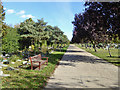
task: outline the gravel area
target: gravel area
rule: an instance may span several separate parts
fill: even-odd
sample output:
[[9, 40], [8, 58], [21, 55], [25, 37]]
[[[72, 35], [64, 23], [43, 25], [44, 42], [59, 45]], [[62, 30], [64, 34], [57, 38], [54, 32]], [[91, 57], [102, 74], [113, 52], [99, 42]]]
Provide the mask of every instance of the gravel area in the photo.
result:
[[89, 53], [84, 50], [81, 49], [72, 44], [70, 44], [70, 45], [67, 50], [67, 51], [64, 55], [61, 61], [60, 60], [60, 64], [56, 69], [54, 73], [50, 78], [45, 88], [113, 88], [118, 87], [118, 67], [111, 64]]

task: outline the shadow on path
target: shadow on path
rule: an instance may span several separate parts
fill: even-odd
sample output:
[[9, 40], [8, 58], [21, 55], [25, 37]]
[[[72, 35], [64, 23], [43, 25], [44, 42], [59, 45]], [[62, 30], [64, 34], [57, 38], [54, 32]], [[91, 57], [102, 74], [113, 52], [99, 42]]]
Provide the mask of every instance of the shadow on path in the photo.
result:
[[[88, 89], [89, 90], [90, 90], [89, 87], [96, 87], [109, 88], [105, 90], [111, 90], [110, 88], [114, 88], [117, 90], [116, 88], [118, 84], [116, 80], [117, 80], [117, 73], [114, 73], [117, 71], [116, 67], [111, 67], [113, 66], [107, 64], [111, 64], [106, 61], [102, 59], [100, 59], [95, 56], [90, 54], [83, 50], [78, 48], [78, 47], [71, 45], [70, 45], [67, 51], [64, 55], [62, 59], [59, 64], [60, 65], [57, 69], [53, 76], [48, 83], [47, 87], [54, 88], [64, 88], [68, 87], [77, 88], [75, 87], [84, 88], [86, 90], [87, 87]], [[90, 64], [87, 64], [88, 63]], [[112, 68], [112, 71], [111, 69]]]
[[98, 63], [107, 63], [108, 65], [108, 62], [104, 61], [105, 60], [95, 58], [91, 56], [77, 55], [64, 55], [64, 58], [63, 56], [62, 61], [76, 62], [80, 62], [91, 63], [95, 64]]

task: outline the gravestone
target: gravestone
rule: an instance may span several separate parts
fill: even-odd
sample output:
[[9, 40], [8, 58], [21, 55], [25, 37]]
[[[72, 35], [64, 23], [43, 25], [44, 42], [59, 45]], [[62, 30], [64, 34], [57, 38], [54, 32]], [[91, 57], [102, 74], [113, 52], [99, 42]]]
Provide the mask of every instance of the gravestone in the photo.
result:
[[14, 70], [18, 70], [20, 69], [16, 69], [13, 67], [7, 67], [6, 71], [7, 70], [10, 70], [8, 71]]
[[22, 61], [18, 59], [17, 61], [19, 62]]
[[2, 62], [5, 64], [9, 64], [9, 61], [4, 59]]
[[0, 62], [0, 77], [10, 76], [10, 74], [3, 74], [2, 67], [7, 67], [7, 65], [5, 65]]
[[23, 65], [26, 65], [27, 63], [27, 61], [23, 61]]

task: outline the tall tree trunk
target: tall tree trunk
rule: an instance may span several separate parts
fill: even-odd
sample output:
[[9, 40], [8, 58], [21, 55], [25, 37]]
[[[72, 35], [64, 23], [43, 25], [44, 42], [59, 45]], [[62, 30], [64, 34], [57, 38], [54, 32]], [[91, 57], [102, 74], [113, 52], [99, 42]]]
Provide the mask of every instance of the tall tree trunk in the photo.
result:
[[85, 47], [83, 46], [85, 45], [81, 44], [82, 47]]
[[92, 41], [91, 42], [93, 46], [94, 51], [95, 49], [95, 52], [97, 52], [95, 43], [96, 42]]
[[96, 47], [95, 43], [94, 45], [93, 43], [93, 47], [95, 51], [96, 52], [97, 52]]
[[91, 45], [89, 45], [89, 49], [91, 50]]

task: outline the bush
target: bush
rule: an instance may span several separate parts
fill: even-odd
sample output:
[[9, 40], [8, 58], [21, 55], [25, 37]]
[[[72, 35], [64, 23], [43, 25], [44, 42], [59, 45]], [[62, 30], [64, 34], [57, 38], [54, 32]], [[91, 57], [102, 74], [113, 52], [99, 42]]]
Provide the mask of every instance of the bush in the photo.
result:
[[48, 50], [47, 47], [43, 46], [42, 47], [41, 53], [42, 52], [44, 54], [46, 54]]
[[0, 57], [0, 61], [3, 61], [3, 59], [4, 58]]
[[20, 35], [18, 34], [16, 29], [10, 28], [11, 29], [6, 29], [7, 33], [3, 38], [2, 41], [2, 50], [6, 52], [7, 53], [15, 53], [19, 48], [19, 42], [18, 41], [20, 37]]
[[17, 59], [18, 61], [19, 57], [16, 55], [12, 55], [9, 59], [9, 61], [16, 62]]
[[32, 52], [34, 49], [34, 45], [31, 45]]
[[41, 51], [43, 54], [46, 54], [48, 51], [47, 45], [47, 41], [46, 40], [42, 42], [42, 46]]
[[57, 46], [56, 44], [53, 44], [53, 50], [56, 50]]

